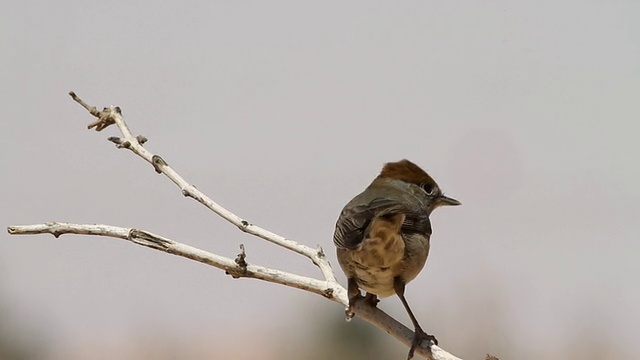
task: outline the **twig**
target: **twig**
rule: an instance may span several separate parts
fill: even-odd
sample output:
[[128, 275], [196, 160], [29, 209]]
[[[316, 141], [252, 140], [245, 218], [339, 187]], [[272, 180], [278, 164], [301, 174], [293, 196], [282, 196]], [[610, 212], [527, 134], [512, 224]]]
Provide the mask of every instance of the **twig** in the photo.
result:
[[320, 269], [325, 279], [335, 281], [335, 275], [330, 265], [325, 259], [321, 248], [315, 249], [288, 239], [252, 224], [222, 207], [185, 180], [161, 157], [148, 151], [142, 144], [148, 140], [143, 136], [134, 136], [125, 122], [120, 107], [105, 107], [102, 111], [98, 112], [95, 107], [91, 107], [74, 93], [70, 92], [70, 96], [98, 119], [90, 124], [87, 128], [95, 127], [97, 132], [115, 123], [122, 134], [122, 138], [110, 137], [109, 140], [115, 143], [118, 148], [126, 148], [150, 163], [156, 172], [166, 176], [181, 189], [183, 195], [194, 199], [237, 227], [242, 231], [261, 238], [307, 257]]
[[8, 232], [15, 235], [36, 234], [44, 234], [49, 233], [57, 237], [63, 234], [74, 234], [93, 235], [123, 239], [142, 246], [191, 259], [223, 270], [234, 278], [239, 278], [243, 277], [254, 278], [297, 288], [321, 295], [341, 303], [341, 299], [346, 297], [345, 289], [337, 283], [333, 283], [278, 270], [245, 263], [243, 258], [239, 261], [218, 255], [142, 230], [104, 225], [75, 224], [59, 222], [50, 222], [45, 224], [8, 227]]

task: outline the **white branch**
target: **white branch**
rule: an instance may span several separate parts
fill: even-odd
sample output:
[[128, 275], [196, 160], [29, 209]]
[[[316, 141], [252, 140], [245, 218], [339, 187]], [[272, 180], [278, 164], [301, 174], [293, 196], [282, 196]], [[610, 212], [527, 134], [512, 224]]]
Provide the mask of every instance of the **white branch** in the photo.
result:
[[124, 239], [143, 246], [191, 259], [223, 270], [234, 278], [249, 277], [298, 288], [324, 296], [341, 303], [346, 299], [346, 290], [336, 282], [319, 280], [283, 271], [246, 263], [244, 250], [239, 254], [236, 260], [218, 255], [142, 230], [104, 225], [75, 224], [58, 222], [51, 222], [45, 224], [18, 226], [10, 226], [8, 230], [10, 234], [38, 234], [49, 233], [57, 237], [66, 233], [89, 235], [94, 235]]
[[[192, 198], [236, 226], [242, 231], [254, 235], [311, 259], [320, 270], [324, 279], [320, 280], [291, 273], [246, 263], [244, 248], [235, 260], [218, 255], [141, 230], [101, 225], [74, 224], [53, 222], [44, 224], [7, 227], [10, 234], [38, 234], [49, 233], [57, 237], [62, 234], [69, 233], [113, 237], [127, 240], [137, 244], [204, 263], [222, 269], [235, 278], [249, 277], [297, 288], [321, 295], [344, 306], [348, 305], [347, 290], [338, 283], [330, 264], [326, 259], [322, 247], [313, 248], [285, 238], [248, 222], [219, 205], [186, 181], [160, 156], [153, 154], [142, 146], [148, 140], [142, 136], [134, 136], [124, 120], [120, 108], [111, 106], [99, 111], [94, 107], [87, 104], [71, 91], [70, 96], [98, 119], [87, 126], [100, 131], [112, 124], [117, 126], [123, 136], [108, 138], [119, 148], [126, 148], [150, 163], [158, 173], [164, 174], [181, 189], [183, 195]], [[384, 330], [407, 346], [411, 345], [415, 333], [376, 307], [370, 306], [366, 301], [358, 301], [355, 305], [355, 314]], [[461, 360], [434, 345], [423, 344], [414, 352], [429, 359], [440, 360]]]
[[115, 143], [118, 148], [126, 148], [153, 165], [156, 172], [164, 174], [181, 189], [183, 195], [190, 197], [197, 201], [237, 227], [242, 231], [256, 236], [309, 258], [318, 266], [327, 280], [336, 280], [330, 265], [324, 258], [323, 250], [319, 247], [315, 249], [288, 239], [252, 224], [219, 205], [184, 179], [161, 157], [153, 154], [142, 146], [148, 140], [142, 136], [135, 137], [125, 122], [119, 107], [108, 107], [99, 112], [95, 108], [88, 105], [71, 91], [70, 96], [99, 119], [88, 125], [89, 129], [95, 127], [98, 132], [112, 124], [116, 124], [122, 134], [122, 138], [112, 137], [108, 139]]

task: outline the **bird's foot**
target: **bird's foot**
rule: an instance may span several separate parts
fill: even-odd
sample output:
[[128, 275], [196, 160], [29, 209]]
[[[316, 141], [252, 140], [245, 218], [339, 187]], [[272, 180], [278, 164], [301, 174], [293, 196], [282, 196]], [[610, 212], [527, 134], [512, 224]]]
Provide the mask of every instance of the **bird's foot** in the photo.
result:
[[411, 347], [408, 354], [408, 360], [412, 359], [416, 348], [420, 346], [424, 340], [427, 340], [433, 344], [438, 346], [438, 340], [432, 335], [426, 333], [419, 327], [415, 329], [415, 332]]
[[349, 306], [345, 309], [345, 313], [347, 322], [351, 321], [351, 319], [355, 316], [354, 307], [356, 302], [362, 300], [366, 304], [372, 307], [377, 307], [379, 300], [375, 294], [367, 293], [366, 292], [366, 296], [363, 296], [359, 293], [356, 294], [349, 299]]
[[375, 294], [367, 293], [366, 294], [365, 298], [364, 296], [364, 301], [368, 304], [373, 307], [377, 307], [377, 305], [379, 302], [380, 301]]

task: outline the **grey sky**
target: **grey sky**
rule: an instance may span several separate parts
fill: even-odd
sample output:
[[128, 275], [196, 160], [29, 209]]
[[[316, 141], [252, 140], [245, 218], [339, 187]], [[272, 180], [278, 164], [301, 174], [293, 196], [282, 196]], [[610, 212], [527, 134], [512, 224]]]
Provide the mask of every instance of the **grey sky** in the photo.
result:
[[[536, 344], [548, 344], [551, 358], [585, 334], [611, 343], [624, 356], [639, 356], [635, 344], [640, 328], [639, 242], [640, 182], [638, 131], [640, 84], [640, 3], [623, 1], [449, 2], [272, 2], [131, 2], [125, 6], [107, 2], [65, 1], [33, 3], [9, 2], [0, 11], [0, 102], [3, 110], [1, 212], [2, 226], [58, 220], [139, 227], [231, 257], [244, 242], [251, 262], [311, 274], [319, 274], [307, 261], [248, 237], [180, 195], [175, 187], [130, 153], [115, 150], [105, 139], [115, 131], [87, 132], [90, 116], [66, 95], [72, 89], [93, 105], [120, 105], [133, 131], [149, 137], [148, 148], [161, 154], [182, 175], [221, 204], [254, 223], [303, 243], [323, 245], [334, 260], [331, 238], [336, 217], [344, 204], [370, 182], [384, 162], [407, 158], [426, 168], [446, 192], [464, 205], [434, 212], [432, 252], [425, 271], [407, 288], [410, 304], [425, 304], [417, 313], [449, 350], [462, 349], [466, 330], [491, 321], [493, 311], [498, 311], [503, 332], [493, 338], [489, 327], [486, 348], [460, 353], [480, 359], [485, 352], [501, 352], [518, 359], [538, 358]], [[62, 347], [97, 341], [117, 342], [148, 330], [173, 334], [218, 334], [225, 325], [236, 331], [261, 332], [265, 341], [297, 332], [307, 309], [322, 301], [302, 292], [250, 280], [234, 281], [215, 269], [115, 240], [80, 237], [12, 237], [0, 234], [0, 302], [28, 330], [51, 339]], [[391, 298], [380, 305], [404, 320], [400, 302]], [[343, 311], [336, 305], [326, 311]]]

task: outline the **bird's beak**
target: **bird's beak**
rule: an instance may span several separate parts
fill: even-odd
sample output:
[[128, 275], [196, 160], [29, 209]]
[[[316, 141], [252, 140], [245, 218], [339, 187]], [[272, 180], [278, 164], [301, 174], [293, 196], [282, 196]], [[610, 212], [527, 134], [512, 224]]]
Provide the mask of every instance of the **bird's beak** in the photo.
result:
[[462, 205], [460, 204], [462, 203], [455, 199], [443, 195], [438, 198], [438, 206], [453, 206]]

